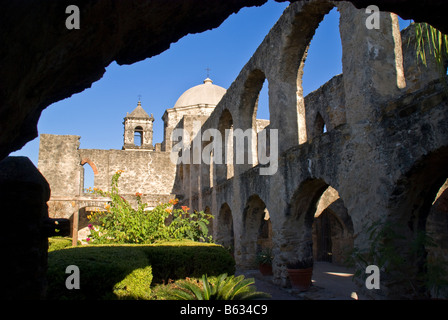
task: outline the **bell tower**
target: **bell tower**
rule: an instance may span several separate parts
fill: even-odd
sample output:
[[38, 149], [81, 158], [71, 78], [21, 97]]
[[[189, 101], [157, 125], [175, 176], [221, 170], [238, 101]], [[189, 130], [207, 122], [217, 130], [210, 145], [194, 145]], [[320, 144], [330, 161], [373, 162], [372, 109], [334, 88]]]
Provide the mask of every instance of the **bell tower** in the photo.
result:
[[128, 112], [124, 120], [124, 141], [123, 150], [153, 150], [153, 125], [154, 119], [153, 115], [149, 116], [141, 106], [141, 101], [139, 100], [136, 108], [129, 114]]

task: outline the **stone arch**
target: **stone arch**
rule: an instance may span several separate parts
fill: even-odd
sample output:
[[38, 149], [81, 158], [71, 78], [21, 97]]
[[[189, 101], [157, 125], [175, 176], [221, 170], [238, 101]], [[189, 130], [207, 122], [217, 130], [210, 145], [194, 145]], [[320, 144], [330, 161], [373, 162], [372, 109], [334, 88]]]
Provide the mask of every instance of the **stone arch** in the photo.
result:
[[95, 204], [91, 205], [79, 203], [79, 208], [77, 205], [75, 208], [76, 211], [69, 217], [69, 219], [71, 226], [70, 235], [73, 240], [73, 245], [77, 244], [78, 240], [85, 244], [86, 243], [86, 239], [90, 232], [89, 229], [90, 220], [89, 219], [89, 215], [96, 211], [105, 211], [105, 209]]
[[345, 264], [354, 246], [354, 235], [353, 223], [341, 198], [338, 198], [329, 204], [325, 204], [323, 211], [319, 212], [319, 207], [324, 200], [325, 194], [328, 190], [333, 188], [329, 187], [322, 195], [319, 201], [318, 208], [315, 214], [315, 218], [312, 226], [313, 248], [313, 256], [316, 261], [325, 261], [335, 263], [341, 265]]
[[218, 214], [216, 226], [217, 226], [215, 233], [216, 233], [216, 242], [229, 249], [229, 250], [233, 255], [235, 246], [234, 231], [232, 210], [227, 203], [223, 203], [220, 208]]
[[[81, 161], [80, 175], [81, 179], [80, 184], [81, 191], [80, 189], [81, 194], [86, 192], [87, 186], [86, 181], [92, 179], [92, 181], [87, 181], [92, 184], [90, 187], [93, 187], [94, 185], [95, 176], [98, 175], [98, 170], [96, 166], [93, 161], [92, 161], [88, 158], [83, 158]], [[92, 174], [93, 172], [93, 176], [89, 175], [89, 173], [86, 174], [86, 170], [85, 165], [87, 164], [91, 169]]]
[[[385, 221], [391, 226], [394, 233], [398, 234], [401, 238], [390, 242], [397, 253], [406, 263], [398, 266], [397, 277], [401, 275], [407, 279], [401, 282], [390, 279], [392, 283], [388, 287], [392, 294], [403, 297], [403, 295], [426, 296], [434, 293], [425, 284], [421, 282], [422, 276], [427, 275], [433, 266], [444, 265], [448, 262], [448, 224], [445, 216], [439, 220], [437, 228], [428, 230], [428, 226], [434, 228], [434, 220], [437, 216], [430, 217], [431, 213], [435, 214], [437, 210], [448, 211], [443, 204], [448, 196], [446, 191], [448, 175], [448, 147], [444, 146], [422, 157], [404, 174], [398, 180], [389, 200], [389, 206], [393, 214], [388, 215]], [[435, 247], [433, 248], [420, 241], [422, 235], [430, 236], [435, 242]], [[445, 287], [443, 293], [444, 298], [448, 297], [448, 288]], [[438, 278], [448, 280], [446, 276]], [[428, 224], [429, 220], [433, 224]], [[430, 230], [434, 233], [429, 234]]]
[[326, 132], [326, 124], [320, 112], [318, 112], [315, 118], [315, 120], [312, 126], [313, 128], [313, 133], [312, 137], [316, 137]]
[[[240, 171], [244, 171], [257, 164], [258, 164], [258, 150], [257, 146], [258, 142], [258, 132], [265, 128], [269, 120], [261, 120], [257, 121], [257, 113], [260, 93], [266, 82], [268, 82], [267, 77], [263, 71], [259, 69], [254, 69], [249, 74], [244, 84], [244, 91], [241, 96], [240, 109], [239, 111], [241, 120], [239, 118], [240, 128], [244, 131], [251, 129], [250, 144], [244, 145], [244, 164]], [[269, 84], [266, 84], [269, 88]], [[237, 148], [236, 144], [234, 148]]]
[[[281, 256], [277, 262], [281, 267], [286, 268], [286, 264], [293, 261], [311, 258], [315, 258], [313, 253], [315, 246], [313, 235], [313, 225], [316, 220], [314, 216], [319, 215], [319, 211], [328, 214], [333, 214], [340, 217], [333, 220], [337, 225], [343, 223], [342, 229], [339, 233], [339, 237], [344, 237], [345, 244], [351, 244], [353, 247], [353, 227], [349, 216], [341, 198], [335, 189], [331, 188], [337, 194], [328, 195], [326, 191], [331, 187], [324, 179], [311, 178], [301, 182], [291, 198], [282, 225], [282, 242], [281, 246], [284, 246], [281, 252]], [[342, 242], [340, 247], [345, 246]], [[285, 277], [282, 281], [286, 281]]]
[[[135, 146], [139, 146], [139, 147], [143, 146], [144, 138], [144, 130], [141, 126], [137, 126], [134, 128], [133, 137], [133, 142]], [[136, 139], [137, 137], [137, 141]]]
[[242, 268], [249, 268], [254, 267], [255, 259], [257, 253], [266, 248], [272, 248], [272, 228], [269, 213], [265, 203], [258, 195], [254, 194], [248, 198], [246, 205], [243, 211], [243, 231], [241, 237], [241, 259], [240, 263]]
[[241, 125], [242, 129], [255, 128], [256, 122], [256, 116], [257, 112], [259, 95], [266, 77], [265, 73], [259, 69], [253, 69], [249, 74], [244, 84], [244, 91], [241, 96], [241, 105], [240, 112], [242, 120]]
[[234, 173], [233, 168], [234, 157], [233, 154], [233, 124], [234, 126], [233, 118], [231, 113], [228, 109], [224, 109], [219, 119], [218, 125], [218, 129], [221, 135], [222, 142], [222, 146], [221, 159], [217, 159], [215, 154], [214, 163], [214, 167], [216, 180], [217, 184], [218, 184], [230, 178], [232, 178]]
[[[295, 97], [295, 108], [298, 130], [298, 143], [301, 144], [307, 142], [306, 115], [302, 82], [303, 71], [307, 54], [308, 48], [316, 30], [326, 14], [335, 6], [332, 2], [323, 1], [321, 2], [308, 2], [303, 4], [303, 8], [295, 17], [292, 23], [293, 28], [287, 36], [287, 41], [281, 53], [281, 62], [280, 70], [284, 82], [288, 83], [291, 92], [288, 93], [289, 96]], [[292, 110], [287, 114], [292, 117]]]
[[94, 162], [89, 158], [84, 158], [82, 159], [80, 164], [83, 165], [87, 163], [90, 165], [95, 175], [98, 175], [98, 170]]
[[173, 188], [172, 192], [178, 194], [179, 194], [183, 193], [184, 187], [184, 168], [185, 164], [181, 162], [182, 163], [177, 164], [176, 167], [176, 173], [174, 181]]
[[210, 155], [210, 163], [208, 167], [209, 169], [209, 184], [210, 188], [213, 188], [214, 186], [214, 150], [211, 150]]

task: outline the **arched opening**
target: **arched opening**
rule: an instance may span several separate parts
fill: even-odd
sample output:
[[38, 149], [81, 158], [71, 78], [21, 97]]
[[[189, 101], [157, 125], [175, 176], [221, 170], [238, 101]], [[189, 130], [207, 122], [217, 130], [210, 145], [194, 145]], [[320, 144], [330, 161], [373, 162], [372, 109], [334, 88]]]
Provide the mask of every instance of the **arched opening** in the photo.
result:
[[141, 126], [137, 126], [134, 131], [134, 145], [137, 146], [141, 147], [143, 144], [143, 128]]
[[213, 188], [214, 186], [214, 151], [212, 150], [210, 154], [209, 174], [209, 180], [210, 188]]
[[315, 119], [314, 124], [313, 137], [316, 137], [324, 133], [326, 133], [327, 130], [325, 122], [323, 118], [319, 112], [318, 112]]
[[344, 265], [352, 250], [354, 245], [353, 232], [353, 224], [345, 206], [337, 191], [333, 188], [330, 185], [323, 193], [319, 199], [317, 205], [312, 226], [313, 246], [313, 256], [316, 261], [320, 261], [331, 262], [340, 265]]
[[87, 239], [90, 233], [90, 229], [94, 227], [95, 226], [91, 224], [89, 217], [94, 213], [100, 211], [105, 211], [104, 208], [88, 206], [87, 207], [83, 207], [79, 209], [78, 233], [77, 237], [78, 241], [81, 241], [81, 244], [86, 244], [88, 243]]
[[242, 130], [252, 129], [250, 137], [251, 141], [244, 145], [245, 151], [244, 166], [243, 171], [257, 165], [259, 160], [258, 153], [259, 133], [265, 130], [262, 134], [266, 134], [266, 145], [269, 146], [269, 139], [271, 135], [267, 134], [270, 122], [269, 103], [269, 86], [268, 81], [263, 71], [256, 69], [249, 74], [244, 86], [244, 92], [242, 96], [240, 114], [241, 112], [241, 120]]
[[446, 284], [448, 280], [448, 225], [447, 215], [448, 211], [448, 194], [447, 190], [448, 184], [448, 147], [443, 147], [426, 156], [416, 163], [398, 182], [390, 199], [390, 205], [393, 215], [389, 215], [386, 221], [391, 226], [394, 233], [398, 234], [400, 238], [394, 241], [389, 241], [391, 248], [395, 254], [401, 258], [393, 267], [395, 277], [391, 278], [388, 289], [396, 295], [400, 296], [444, 298], [448, 298], [448, 288]]
[[[342, 48], [338, 26], [339, 14], [333, 2], [315, 2], [305, 3], [301, 12], [296, 15], [293, 25], [297, 25], [288, 36], [288, 42], [284, 48], [282, 70], [285, 81], [296, 87], [295, 98], [295, 103], [298, 131], [298, 143], [302, 144], [309, 140], [314, 128], [309, 124], [314, 123], [318, 110], [322, 115], [327, 112], [335, 113], [335, 123], [345, 123], [344, 99], [342, 77], [332, 77], [342, 71]], [[329, 86], [341, 86], [340, 90], [325, 90], [327, 81]], [[327, 122], [325, 126], [326, 130], [330, 130], [335, 126]], [[321, 91], [320, 94], [310, 95], [316, 89]], [[288, 116], [292, 118], [292, 113]]]
[[[256, 115], [256, 120], [255, 125], [257, 136], [257, 147], [256, 151], [254, 151], [257, 156], [255, 158], [256, 162], [254, 164], [258, 164], [259, 157], [258, 152], [260, 151], [266, 153], [261, 156], [270, 158], [270, 135], [269, 131], [270, 127], [269, 99], [269, 84], [267, 79], [265, 79], [262, 87], [259, 93], [257, 103], [255, 107]], [[260, 135], [265, 135], [265, 146], [259, 146], [258, 143], [262, 143], [263, 139], [260, 138]]]
[[234, 159], [233, 150], [233, 119], [231, 114], [229, 110], [225, 109], [222, 113], [218, 125], [218, 129], [221, 135], [222, 139], [222, 158], [220, 159], [214, 158], [215, 164], [216, 181], [218, 184], [228, 179], [232, 178], [234, 173], [233, 168]]
[[323, 19], [316, 31], [309, 45], [306, 62], [303, 66], [303, 74], [301, 82], [303, 87], [305, 115], [307, 131], [307, 138], [312, 139], [345, 122], [345, 100], [342, 76], [342, 46], [339, 28], [340, 13], [335, 6]]
[[[256, 115], [256, 119], [259, 120], [267, 120], [267, 122], [270, 118], [269, 107], [269, 84], [267, 79], [265, 78], [262, 85], [261, 89], [259, 92], [257, 101], [255, 107]], [[268, 123], [257, 123], [257, 132], [260, 131], [259, 126], [261, 126], [261, 129], [265, 127]]]
[[343, 264], [353, 248], [353, 224], [345, 206], [337, 191], [321, 179], [310, 179], [301, 183], [294, 194], [289, 205], [288, 214], [284, 224], [284, 240], [288, 249], [283, 251], [283, 259], [285, 264], [299, 260], [313, 259], [313, 261], [324, 261], [339, 264]]
[[95, 174], [96, 168], [92, 167], [93, 163], [89, 160], [90, 161], [84, 161], [81, 163], [82, 167], [82, 175], [81, 179], [82, 193], [86, 193], [88, 189], [93, 189], [93, 188], [95, 184]]
[[263, 200], [257, 195], [252, 195], [248, 200], [245, 208], [243, 212], [243, 228], [244, 230], [241, 241], [241, 249], [242, 253], [241, 258], [241, 266], [244, 268], [253, 268], [255, 265], [256, 254], [267, 248], [272, 249], [272, 228], [269, 213]]
[[223, 203], [221, 207], [218, 214], [216, 234], [216, 242], [220, 244], [224, 247], [228, 249], [233, 256], [235, 246], [234, 237], [233, 218], [231, 209], [227, 203]]
[[335, 76], [342, 73], [342, 47], [339, 29], [339, 23], [340, 15], [338, 9], [334, 6], [323, 18], [315, 32], [309, 45], [306, 55], [306, 62], [303, 68], [302, 84], [304, 96], [318, 89]]

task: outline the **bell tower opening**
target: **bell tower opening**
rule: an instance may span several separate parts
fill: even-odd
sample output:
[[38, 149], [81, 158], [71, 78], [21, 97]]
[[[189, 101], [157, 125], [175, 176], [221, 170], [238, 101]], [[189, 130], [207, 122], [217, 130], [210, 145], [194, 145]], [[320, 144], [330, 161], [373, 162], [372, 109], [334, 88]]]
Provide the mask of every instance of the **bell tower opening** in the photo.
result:
[[146, 112], [141, 105], [141, 101], [138, 101], [138, 105], [131, 113], [127, 113], [123, 123], [124, 125], [124, 141], [123, 150], [133, 149], [150, 150], [154, 150], [153, 141], [153, 125], [154, 119], [153, 115], [149, 116]]
[[137, 126], [135, 129], [134, 134], [134, 145], [138, 147], [141, 147], [143, 143], [143, 128], [141, 126]]

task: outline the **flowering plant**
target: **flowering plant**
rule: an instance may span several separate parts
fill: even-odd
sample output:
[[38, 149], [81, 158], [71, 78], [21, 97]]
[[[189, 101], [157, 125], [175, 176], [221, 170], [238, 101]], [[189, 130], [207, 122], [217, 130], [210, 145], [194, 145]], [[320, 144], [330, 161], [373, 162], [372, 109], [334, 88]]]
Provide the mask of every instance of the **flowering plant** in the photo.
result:
[[213, 216], [202, 212], [189, 212], [190, 208], [183, 206], [179, 209], [174, 207], [178, 204], [178, 199], [172, 199], [167, 203], [161, 203], [151, 210], [148, 210], [148, 204], [142, 201], [142, 193], [137, 192], [135, 195], [137, 202], [137, 209], [133, 208], [128, 201], [119, 194], [118, 181], [123, 171], [119, 170], [112, 176], [111, 191], [105, 191], [98, 189], [92, 190], [91, 192], [112, 199], [104, 205], [105, 211], [95, 211], [89, 218], [91, 224], [89, 226], [90, 232], [89, 239], [89, 243], [152, 243], [162, 240], [172, 240], [189, 239], [195, 241], [212, 241], [211, 236], [208, 235], [208, 224]]

